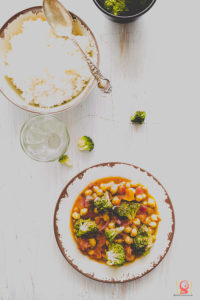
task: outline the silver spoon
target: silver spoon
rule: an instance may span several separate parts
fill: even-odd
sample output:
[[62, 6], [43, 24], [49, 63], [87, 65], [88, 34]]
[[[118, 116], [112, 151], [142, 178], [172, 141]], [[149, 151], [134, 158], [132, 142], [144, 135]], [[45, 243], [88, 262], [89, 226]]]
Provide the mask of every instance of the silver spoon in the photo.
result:
[[89, 67], [92, 74], [96, 80], [98, 84], [98, 86], [103, 92], [108, 94], [112, 92], [112, 87], [110, 81], [103, 76], [98, 68], [85, 53], [81, 48], [78, 43], [74, 38], [72, 34], [73, 30], [73, 19], [71, 15], [59, 1], [55, 0], [44, 0], [43, 3], [43, 8], [46, 19], [49, 24], [56, 35], [60, 37], [68, 37], [74, 42], [81, 52]]

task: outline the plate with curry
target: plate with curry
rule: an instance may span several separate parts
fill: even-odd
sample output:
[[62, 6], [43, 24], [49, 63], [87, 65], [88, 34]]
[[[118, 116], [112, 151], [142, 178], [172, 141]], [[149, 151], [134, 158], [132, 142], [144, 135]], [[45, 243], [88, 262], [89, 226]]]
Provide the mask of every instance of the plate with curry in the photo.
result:
[[166, 191], [157, 179], [148, 172], [131, 164], [115, 162], [110, 162], [93, 166], [83, 171], [74, 177], [65, 187], [60, 196], [56, 206], [54, 218], [54, 224], [55, 236], [59, 247], [63, 255], [70, 264], [79, 272], [88, 277], [99, 281], [111, 283], [124, 282], [134, 280], [143, 276], [155, 268], [162, 260], [170, 248], [173, 238], [175, 226], [175, 217], [172, 203]]

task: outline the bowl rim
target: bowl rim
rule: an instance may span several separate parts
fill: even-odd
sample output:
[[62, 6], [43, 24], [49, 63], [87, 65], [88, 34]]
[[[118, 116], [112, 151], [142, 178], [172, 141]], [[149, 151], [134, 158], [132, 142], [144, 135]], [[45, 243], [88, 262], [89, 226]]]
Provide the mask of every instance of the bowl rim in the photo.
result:
[[[174, 237], [175, 229], [175, 213], [172, 202], [166, 190], [160, 182], [150, 173], [144, 169], [134, 165], [134, 164], [122, 162], [105, 162], [99, 164], [93, 165], [87, 168], [80, 172], [71, 179], [64, 188], [61, 193], [56, 204], [53, 221], [54, 233], [57, 244], [62, 254], [69, 264], [77, 271], [83, 275], [93, 280], [105, 283], [121, 283], [128, 282], [141, 278], [152, 271], [153, 270], [159, 265], [164, 258], [168, 252], [171, 246]], [[73, 262], [66, 254], [63, 246], [59, 238], [59, 233], [57, 223], [57, 214], [61, 200], [66, 196], [66, 192], [68, 188], [76, 179], [77, 178], [82, 178], [86, 172], [90, 169], [104, 166], [113, 167], [118, 164], [120, 165], [124, 165], [132, 167], [141, 171], [141, 172], [145, 172], [148, 176], [152, 176], [152, 177], [159, 185], [164, 191], [166, 195], [166, 197], [165, 202], [168, 204], [172, 214], [172, 230], [169, 235], [168, 237], [169, 241], [169, 243], [165, 251], [164, 255], [160, 256], [159, 260], [156, 264], [155, 262], [152, 268], [146, 271], [141, 275], [136, 276], [122, 281], [111, 279], [113, 280], [105, 280], [97, 278], [93, 275], [85, 273], [76, 265]]]
[[151, 0], [152, 2], [143, 10], [139, 13], [135, 14], [132, 14], [124, 16], [118, 16], [113, 14], [109, 12], [100, 5], [99, 0], [93, 0], [94, 4], [104, 13], [110, 17], [120, 20], [125, 20], [129, 19], [136, 18], [144, 14], [149, 10], [150, 10], [157, 0]]
[[[80, 97], [78, 102], [73, 102], [76, 98], [68, 102], [69, 106], [65, 107], [66, 104], [60, 105], [57, 107], [61, 108], [55, 111], [54, 112], [53, 108], [46, 108], [48, 109], [43, 108], [43, 111], [38, 111], [40, 110], [34, 111], [31, 107], [31, 105], [24, 106], [24, 102], [23, 101], [21, 105], [10, 99], [0, 87], [0, 91], [5, 98], [10, 102], [19, 108], [24, 110], [25, 111], [40, 115], [57, 114], [70, 109], [74, 107], [84, 101], [92, 90], [94, 86], [95, 80], [96, 79], [92, 78], [87, 90], [86, 90], [84, 94], [84, 91], [79, 95]], [[11, 23], [15, 20], [21, 15], [31, 12], [34, 14], [36, 14], [43, 11], [43, 6], [33, 6], [20, 11], [15, 14], [8, 19], [3, 25], [0, 29], [0, 38], [4, 38], [4, 32], [10, 23]], [[70, 11], [71, 15], [79, 20], [89, 32], [95, 44], [97, 55], [97, 64], [96, 64], [99, 68], [100, 62], [100, 54], [99, 47], [97, 41], [93, 32], [90, 28], [79, 16], [74, 13]]]

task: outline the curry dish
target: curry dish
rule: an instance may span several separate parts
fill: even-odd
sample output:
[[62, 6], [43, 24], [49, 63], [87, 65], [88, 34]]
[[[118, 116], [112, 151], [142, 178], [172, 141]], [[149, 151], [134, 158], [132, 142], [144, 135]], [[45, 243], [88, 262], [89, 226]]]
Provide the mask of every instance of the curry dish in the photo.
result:
[[117, 177], [110, 177], [97, 180], [89, 184], [77, 198], [73, 207], [71, 215], [71, 226], [73, 235], [78, 247], [82, 253], [99, 262], [103, 262], [111, 266], [120, 266], [126, 263], [134, 262], [138, 258], [148, 254], [152, 246], [155, 241], [159, 223], [161, 220], [155, 199], [149, 193], [147, 188], [141, 184], [133, 182], [125, 178]]

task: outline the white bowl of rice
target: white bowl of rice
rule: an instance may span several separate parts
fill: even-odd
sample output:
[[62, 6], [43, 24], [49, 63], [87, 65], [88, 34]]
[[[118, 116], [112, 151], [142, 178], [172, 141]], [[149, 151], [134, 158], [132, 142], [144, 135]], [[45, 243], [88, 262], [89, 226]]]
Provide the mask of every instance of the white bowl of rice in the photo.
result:
[[[33, 7], [20, 12], [7, 21], [5, 25], [0, 30], [0, 89], [6, 98], [19, 107], [25, 110], [41, 114], [49, 114], [63, 111], [69, 109], [83, 101], [92, 89], [94, 81], [87, 64], [83, 58], [79, 50], [71, 40], [57, 37], [52, 31], [45, 18], [42, 7]], [[73, 14], [74, 22], [74, 35], [84, 51], [89, 55], [93, 62], [99, 66], [99, 52], [97, 43], [93, 34], [87, 25], [77, 16]]]

